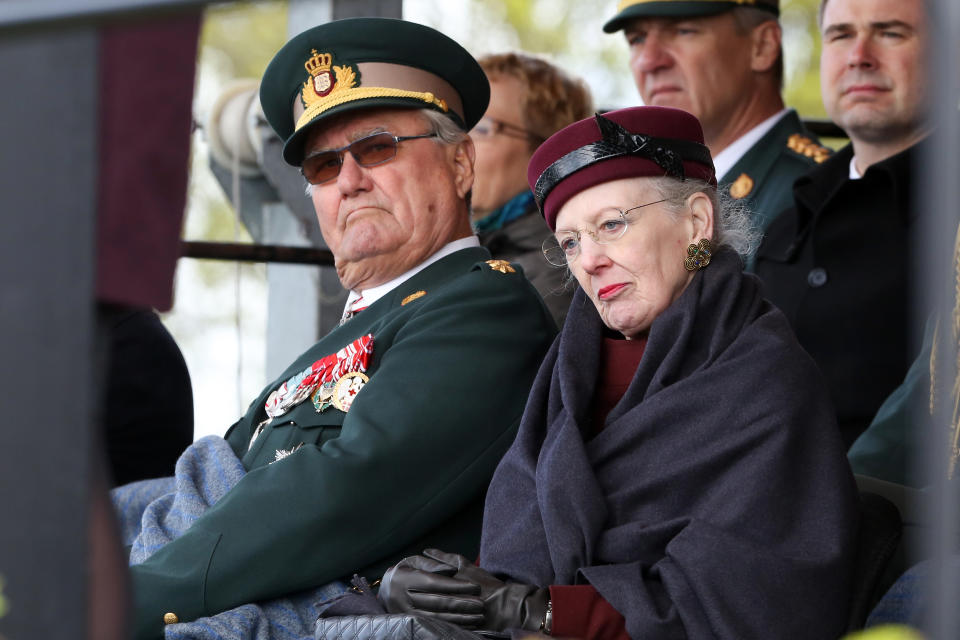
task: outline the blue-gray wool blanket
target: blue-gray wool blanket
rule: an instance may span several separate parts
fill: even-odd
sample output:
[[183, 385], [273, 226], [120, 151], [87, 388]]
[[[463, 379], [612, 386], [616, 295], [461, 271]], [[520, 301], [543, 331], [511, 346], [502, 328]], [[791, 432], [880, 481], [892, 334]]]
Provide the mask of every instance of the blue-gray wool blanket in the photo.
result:
[[[178, 459], [173, 477], [140, 481], [116, 488], [110, 493], [119, 521], [124, 545], [130, 546], [130, 565], [142, 563], [165, 544], [179, 536], [234, 486], [245, 473], [243, 466], [223, 437], [207, 436], [194, 443]], [[318, 611], [317, 604], [344, 592], [348, 586], [338, 581], [328, 585], [271, 601], [247, 604], [214, 616], [165, 626], [166, 640], [295, 640], [312, 639]]]

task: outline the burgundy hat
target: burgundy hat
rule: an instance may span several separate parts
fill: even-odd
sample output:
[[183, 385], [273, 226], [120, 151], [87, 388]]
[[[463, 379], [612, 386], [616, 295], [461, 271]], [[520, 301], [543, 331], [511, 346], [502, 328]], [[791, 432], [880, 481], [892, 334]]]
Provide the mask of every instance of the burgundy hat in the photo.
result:
[[584, 189], [609, 181], [630, 177], [658, 177], [669, 176], [682, 180], [688, 177], [700, 179], [716, 186], [715, 170], [709, 150], [704, 144], [700, 123], [694, 116], [682, 110], [664, 107], [643, 106], [622, 109], [585, 119], [567, 126], [548, 138], [534, 153], [528, 167], [528, 182], [549, 227], [555, 230], [556, 214], [566, 201]]

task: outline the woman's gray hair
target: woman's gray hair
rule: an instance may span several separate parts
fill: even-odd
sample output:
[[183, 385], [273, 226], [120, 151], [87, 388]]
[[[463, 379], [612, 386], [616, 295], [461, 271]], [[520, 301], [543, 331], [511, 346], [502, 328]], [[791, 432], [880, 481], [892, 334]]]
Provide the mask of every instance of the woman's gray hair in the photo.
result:
[[725, 246], [734, 250], [745, 259], [756, 250], [762, 235], [752, 219], [750, 210], [742, 201], [732, 198], [726, 190], [720, 190], [705, 181], [691, 178], [680, 180], [670, 177], [652, 178], [654, 187], [666, 201], [668, 209], [677, 214], [686, 211], [688, 198], [697, 193], [703, 193], [709, 197], [714, 209], [714, 231], [711, 241], [715, 249]]
[[[457, 144], [464, 140], [467, 136], [467, 132], [462, 129], [457, 123], [448, 116], [441, 113], [435, 110], [426, 108], [418, 110], [425, 119], [425, 123], [430, 129], [430, 133], [435, 133], [440, 144]], [[314, 186], [306, 182], [305, 195], [310, 197]], [[396, 132], [390, 132], [396, 134]]]

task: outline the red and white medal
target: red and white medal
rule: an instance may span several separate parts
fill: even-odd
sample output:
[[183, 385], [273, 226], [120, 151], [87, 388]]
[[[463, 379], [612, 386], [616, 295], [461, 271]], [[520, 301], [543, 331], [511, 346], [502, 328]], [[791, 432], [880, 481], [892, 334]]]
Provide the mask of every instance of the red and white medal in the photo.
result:
[[306, 368], [283, 383], [269, 395], [265, 404], [266, 414], [271, 420], [284, 414], [313, 394], [315, 390], [331, 385], [350, 373], [365, 373], [373, 352], [373, 334], [368, 334], [355, 340], [335, 353], [326, 356], [316, 361]]

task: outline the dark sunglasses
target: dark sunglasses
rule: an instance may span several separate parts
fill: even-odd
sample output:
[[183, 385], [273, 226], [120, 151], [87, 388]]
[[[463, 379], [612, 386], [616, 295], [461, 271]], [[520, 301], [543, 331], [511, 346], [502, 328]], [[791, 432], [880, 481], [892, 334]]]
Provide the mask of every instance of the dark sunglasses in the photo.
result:
[[344, 155], [348, 150], [358, 164], [365, 167], [372, 167], [388, 161], [396, 156], [399, 143], [406, 140], [437, 137], [437, 133], [431, 133], [409, 136], [396, 136], [388, 132], [380, 132], [359, 139], [340, 148], [321, 151], [304, 158], [301, 169], [302, 174], [309, 183], [315, 185], [325, 183], [337, 177], [342, 165]]

